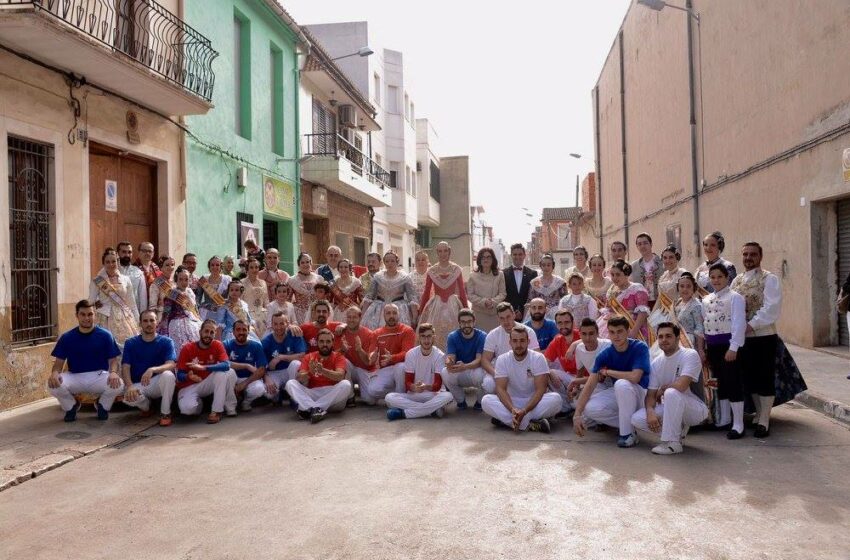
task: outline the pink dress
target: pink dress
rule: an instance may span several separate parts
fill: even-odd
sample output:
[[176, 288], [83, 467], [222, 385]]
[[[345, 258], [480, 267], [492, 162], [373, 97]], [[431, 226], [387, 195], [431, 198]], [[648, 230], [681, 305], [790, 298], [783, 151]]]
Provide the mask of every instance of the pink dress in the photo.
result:
[[468, 305], [462, 273], [462, 269], [453, 262], [447, 267], [442, 267], [438, 264], [431, 266], [426, 274], [425, 284], [422, 297], [419, 324], [430, 323], [435, 327], [435, 336], [434, 345], [445, 351], [448, 334], [457, 329], [457, 317], [460, 310]]
[[[649, 294], [643, 285], [632, 282], [629, 286], [621, 291], [616, 285], [612, 285], [608, 293], [609, 300], [615, 298], [627, 312], [631, 313], [633, 320], [637, 318], [637, 315], [642, 312], [648, 315], [651, 311], [648, 305], [649, 299]], [[641, 329], [641, 333], [645, 342], [649, 340], [648, 335], [648, 329], [646, 323]]]

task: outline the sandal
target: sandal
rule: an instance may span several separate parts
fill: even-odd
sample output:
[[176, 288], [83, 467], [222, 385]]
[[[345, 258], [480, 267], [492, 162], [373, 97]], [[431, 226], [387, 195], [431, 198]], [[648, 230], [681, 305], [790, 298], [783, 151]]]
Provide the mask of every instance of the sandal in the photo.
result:
[[215, 424], [220, 422], [221, 418], [221, 414], [216, 412], [212, 412], [208, 415], [207, 419], [207, 423], [210, 424]]

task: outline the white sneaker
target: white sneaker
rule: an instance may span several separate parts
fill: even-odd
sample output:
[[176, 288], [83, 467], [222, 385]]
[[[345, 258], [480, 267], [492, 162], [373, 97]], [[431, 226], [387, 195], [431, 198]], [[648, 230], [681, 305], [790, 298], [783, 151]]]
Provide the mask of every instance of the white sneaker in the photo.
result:
[[246, 399], [242, 401], [241, 405], [241, 409], [243, 412], [247, 412], [252, 410], [251, 402], [247, 399]]
[[685, 439], [685, 438], [689, 432], [690, 427], [689, 425], [685, 425], [682, 429], [680, 436], [680, 442]]
[[683, 452], [683, 445], [679, 442], [663, 442], [663, 441], [656, 446], [651, 449], [653, 454], [662, 455], [669, 455], [678, 454]]
[[234, 409], [228, 410], [225, 411], [225, 415], [228, 417], [235, 417], [237, 416], [237, 412], [235, 408]]

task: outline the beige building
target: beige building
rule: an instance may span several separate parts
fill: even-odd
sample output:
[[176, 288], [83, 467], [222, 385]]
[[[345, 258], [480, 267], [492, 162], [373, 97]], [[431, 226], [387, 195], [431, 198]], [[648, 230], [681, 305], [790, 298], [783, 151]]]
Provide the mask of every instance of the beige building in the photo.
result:
[[700, 238], [717, 229], [726, 234], [726, 254], [741, 270], [740, 245], [752, 239], [765, 246], [763, 266], [779, 275], [785, 289], [780, 331], [787, 340], [808, 346], [846, 344], [846, 326], [842, 327], [834, 305], [839, 275], [850, 273], [850, 184], [842, 172], [842, 154], [850, 145], [850, 59], [843, 54], [850, 43], [850, 15], [846, 2], [785, 0], [733, 2], [679, 0], [678, 5], [691, 7], [691, 14], [669, 8], [655, 11], [664, 4], [647, 0], [630, 6], [593, 91], [595, 128], [597, 199], [591, 236], [580, 239], [591, 252], [606, 250], [613, 240], [627, 240], [631, 249], [635, 236], [644, 230], [652, 235], [659, 253], [667, 240], [681, 240], [684, 267], [693, 270], [701, 258]]
[[[0, 0], [0, 156], [0, 176], [10, 178], [0, 201], [0, 410], [44, 396], [53, 342], [60, 333], [74, 325], [74, 302], [87, 297], [91, 276], [99, 270], [102, 249], [121, 240], [155, 242], [159, 254], [181, 255], [185, 250], [185, 176], [182, 133], [175, 120], [182, 115], [207, 113], [213, 85], [211, 63], [216, 54], [208, 40], [180, 21], [182, 2], [172, 0], [160, 5], [150, 0], [130, 13], [117, 13], [105, 3], [91, 3], [67, 11], [65, 4]], [[77, 28], [75, 21], [95, 23]]]

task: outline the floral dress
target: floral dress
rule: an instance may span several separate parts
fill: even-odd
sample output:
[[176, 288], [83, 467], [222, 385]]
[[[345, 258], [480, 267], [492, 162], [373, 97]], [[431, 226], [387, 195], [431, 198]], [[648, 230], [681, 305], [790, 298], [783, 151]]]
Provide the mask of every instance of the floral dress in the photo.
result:
[[323, 281], [322, 277], [312, 272], [308, 276], [298, 273], [290, 277], [288, 284], [293, 292], [295, 312], [299, 324], [306, 323], [311, 306], [315, 300], [315, 296], [313, 288], [318, 283]]
[[410, 304], [418, 304], [415, 289], [409, 275], [403, 271], [399, 271], [393, 276], [389, 276], [386, 271], [381, 271], [373, 277], [370, 288], [363, 301], [368, 307], [363, 314], [361, 324], [370, 330], [374, 330], [385, 325], [383, 313], [384, 306], [388, 303], [395, 303], [399, 309], [399, 321], [405, 324], [412, 325]]
[[180, 301], [172, 298], [173, 292], [165, 297], [163, 307], [163, 317], [162, 322], [168, 337], [172, 339], [178, 354], [181, 347], [189, 342], [195, 342], [199, 340], [201, 323], [197, 310], [195, 294], [190, 288], [181, 292], [176, 290], [187, 299]]
[[262, 338], [265, 332], [266, 322], [266, 309], [269, 304], [267, 284], [258, 278], [252, 285], [250, 279], [246, 278], [241, 281], [245, 289], [242, 295], [242, 299], [247, 302], [251, 316], [256, 322], [255, 329], [258, 337]]
[[[202, 320], [217, 313], [218, 307], [206, 292], [202, 288], [199, 292], [201, 297], [198, 300], [198, 307]], [[212, 286], [215, 291], [226, 300], [228, 287], [232, 279], [230, 276], [221, 274], [218, 283]], [[202, 277], [208, 282], [210, 281], [210, 275]]]
[[[649, 299], [647, 290], [642, 284], [631, 282], [629, 286], [621, 290], [616, 285], [612, 285], [608, 293], [609, 302], [614, 300], [627, 312], [631, 314], [633, 320], [636, 320], [639, 313], [644, 313], [649, 314], [650, 310], [648, 306]], [[649, 334], [647, 325], [645, 323], [640, 332], [644, 342], [649, 342]], [[609, 306], [613, 312], [615, 310]]]
[[241, 299], [236, 302], [227, 301], [224, 305], [219, 308], [218, 315], [214, 318], [222, 329], [221, 336], [221, 341], [225, 343], [234, 338], [233, 332], [233, 328], [236, 321], [240, 320], [249, 325], [249, 338], [259, 341], [259, 338], [256, 333], [256, 324], [254, 319], [250, 312], [248, 303]]
[[426, 283], [426, 279], [428, 274], [428, 270], [424, 273], [420, 273], [414, 270], [413, 272], [409, 273], [409, 275], [414, 286], [416, 294], [418, 301], [422, 301], [422, 298]]
[[343, 288], [338, 281], [331, 287], [333, 312], [333, 320], [341, 322], [345, 322], [346, 311], [352, 306], [361, 304], [363, 297], [363, 290], [359, 279], [351, 277], [351, 282]]
[[[565, 296], [568, 290], [564, 279], [557, 275], [553, 275], [548, 284], [544, 283], [545, 279], [540, 275], [531, 280], [528, 298], [528, 302], [536, 298], [542, 298], [546, 303], [546, 314], [544, 318], [554, 320], [555, 313], [557, 313], [561, 299]], [[527, 306], [524, 321], [530, 320], [530, 314]]]
[[599, 315], [598, 307], [594, 298], [586, 293], [576, 294], [569, 293], [562, 298], [559, 303], [559, 309], [567, 310], [572, 314], [575, 328], [579, 328], [583, 319], [588, 318], [595, 321]]
[[451, 262], [446, 268], [438, 264], [431, 266], [426, 274], [425, 286], [421, 302], [420, 323], [431, 323], [435, 329], [434, 345], [442, 350], [446, 350], [447, 336], [457, 328], [458, 311], [467, 306], [467, 298], [461, 267]]
[[682, 274], [683, 273], [688, 271], [683, 268], [678, 268], [672, 271], [666, 270], [660, 275], [658, 281], [658, 294], [664, 294], [673, 302], [677, 301], [678, 297], [678, 282]]
[[137, 335], [140, 331], [134, 290], [130, 278], [118, 272], [117, 280], [111, 280], [103, 268], [90, 283], [89, 301], [98, 302], [102, 305], [96, 309], [96, 320], [98, 325], [111, 332], [120, 348], [128, 338]]

